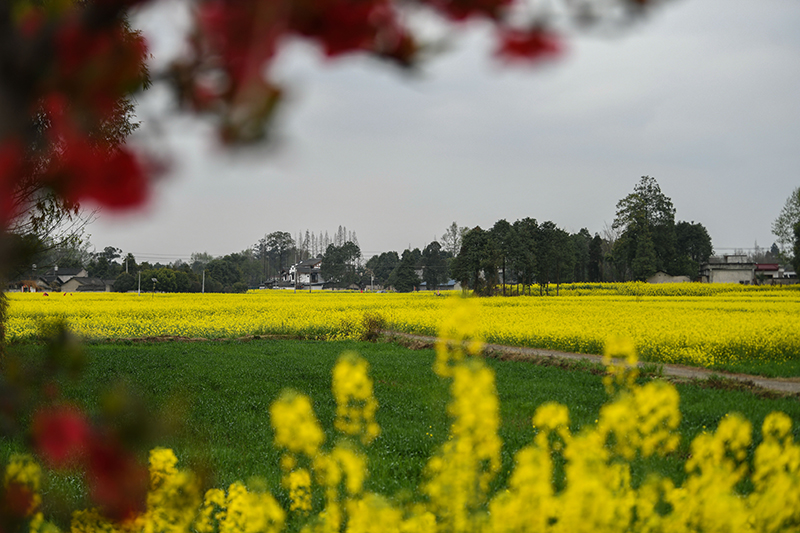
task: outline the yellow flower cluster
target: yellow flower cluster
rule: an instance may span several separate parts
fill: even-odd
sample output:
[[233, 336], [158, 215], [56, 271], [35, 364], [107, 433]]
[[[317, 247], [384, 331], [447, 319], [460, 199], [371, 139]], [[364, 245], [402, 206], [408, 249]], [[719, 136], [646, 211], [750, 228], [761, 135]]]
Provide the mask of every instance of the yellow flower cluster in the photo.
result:
[[270, 533], [282, 531], [285, 520], [285, 512], [271, 494], [265, 492], [249, 491], [240, 481], [230, 485], [227, 494], [218, 489], [212, 489], [206, 492], [203, 504], [199, 514], [200, 518], [194, 525], [194, 529], [199, 533], [210, 533], [216, 531], [220, 533]]
[[105, 293], [43, 296], [39, 293], [9, 293], [8, 339], [12, 341], [36, 336], [41, 325], [51, 320], [66, 320], [74, 331], [89, 338], [127, 338], [165, 335], [214, 338], [253, 335], [280, 335], [318, 339], [357, 339], [366, 333], [365, 316], [383, 318], [388, 329], [431, 336], [443, 331], [441, 344], [456, 342], [466, 344], [461, 352], [440, 350], [440, 355], [457, 358], [480, 349], [474, 338], [493, 343], [600, 354], [608, 335], [621, 335], [631, 340], [643, 360], [706, 366], [721, 362], [745, 360], [784, 361], [800, 354], [800, 289], [731, 285], [630, 283], [626, 284], [578, 284], [562, 287], [562, 297], [485, 298], [474, 302], [469, 311], [453, 305], [452, 298], [438, 298], [428, 293], [390, 294], [327, 292], [256, 291], [246, 294], [166, 294], [146, 295]]
[[312, 511], [311, 478], [309, 471], [304, 468], [299, 468], [289, 472], [286, 476], [286, 480], [285, 484], [289, 491], [289, 495], [291, 502], [290, 507], [290, 511]]
[[467, 355], [477, 355], [482, 351], [483, 347], [478, 319], [478, 304], [476, 300], [458, 299], [449, 299], [444, 306], [444, 316], [439, 327], [436, 345], [436, 359], [433, 370], [441, 377], [449, 377], [453, 375], [453, 368], [461, 363]]
[[39, 492], [41, 485], [41, 468], [29, 454], [13, 454], [10, 458], [4, 477], [4, 487], [9, 499], [8, 493], [12, 492], [16, 493], [14, 499], [18, 504], [22, 503], [26, 504], [26, 509], [13, 509], [12, 511], [17, 512], [25, 516], [36, 516], [41, 519], [40, 513], [36, 514], [42, 502]]
[[[292, 390], [287, 390], [270, 406], [270, 413], [275, 431], [274, 442], [276, 447], [285, 449], [293, 455], [303, 454], [308, 457], [314, 457], [325, 438], [324, 433], [316, 418], [309, 398]], [[292, 469], [293, 464], [287, 466]], [[284, 461], [291, 462], [290, 458]]]
[[370, 444], [379, 434], [380, 429], [374, 418], [378, 405], [373, 395], [373, 384], [371, 379], [368, 375], [368, 363], [353, 352], [343, 354], [333, 371], [332, 388], [337, 405], [334, 427], [345, 434], [353, 436], [359, 435], [364, 445]]
[[431, 511], [439, 517], [445, 531], [462, 532], [473, 531], [475, 512], [486, 500], [490, 483], [500, 469], [501, 441], [497, 433], [500, 425], [498, 400], [495, 388], [493, 372], [478, 359], [472, 359], [461, 363], [452, 368], [453, 381], [451, 387], [452, 400], [448, 406], [448, 413], [452, 419], [449, 437], [440, 450], [428, 463], [426, 469], [429, 480], [421, 488], [429, 498]]
[[[271, 407], [271, 420], [275, 434], [275, 446], [285, 451], [280, 464], [284, 473], [282, 483], [289, 492], [290, 510], [307, 513], [313, 510], [313, 493], [316, 488], [324, 494], [324, 507], [308, 525], [307, 531], [339, 531], [354, 507], [359, 505], [367, 472], [366, 457], [354, 446], [353, 437], [363, 444], [370, 444], [379, 434], [380, 430], [374, 419], [377, 403], [373, 395], [372, 381], [368, 374], [368, 363], [353, 353], [345, 353], [339, 359], [333, 370], [332, 389], [337, 405], [334, 426], [345, 438], [337, 443], [328, 453], [320, 449], [324, 437], [308, 398], [293, 391], [285, 392]], [[311, 441], [311, 445], [303, 445], [303, 434]]]
[[[250, 491], [241, 483], [233, 483], [226, 492], [219, 489], [209, 489], [203, 497], [197, 477], [189, 471], [177, 469], [177, 459], [172, 450], [157, 447], [150, 453], [150, 473], [151, 483], [147, 498], [147, 508], [143, 514], [127, 522], [117, 523], [109, 521], [96, 509], [81, 510], [73, 513], [70, 529], [71, 533], [182, 533], [193, 531], [200, 533], [276, 533], [282, 530], [285, 522], [285, 512], [270, 493]], [[56, 527], [49, 523], [51, 531]]]
[[612, 396], [621, 388], [628, 389], [632, 388], [639, 373], [637, 363], [637, 358], [634, 345], [630, 339], [623, 337], [610, 337], [605, 344], [603, 357], [602, 361], [606, 368], [607, 372], [603, 379], [604, 385], [608, 394]]

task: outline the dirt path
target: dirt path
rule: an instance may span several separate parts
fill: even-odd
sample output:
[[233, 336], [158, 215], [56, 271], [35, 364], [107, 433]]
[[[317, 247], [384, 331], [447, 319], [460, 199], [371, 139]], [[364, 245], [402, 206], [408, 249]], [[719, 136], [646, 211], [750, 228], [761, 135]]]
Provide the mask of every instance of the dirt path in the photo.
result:
[[[789, 395], [800, 395], [800, 378], [769, 378], [761, 376], [738, 374], [672, 364], [660, 364], [661, 372], [665, 377], [681, 381], [692, 380], [708, 380], [713, 377], [740, 383], [742, 387], [748, 389], [757, 388]], [[572, 361], [577, 362], [583, 361], [601, 364], [602, 357], [598, 355], [563, 352], [552, 350], [534, 348], [516, 347], [493, 344], [485, 344], [487, 354], [518, 359]], [[387, 332], [387, 335], [397, 337], [426, 345], [431, 345], [436, 341], [435, 337], [415, 335], [397, 332]], [[639, 367], [652, 366], [652, 363], [640, 362]]]

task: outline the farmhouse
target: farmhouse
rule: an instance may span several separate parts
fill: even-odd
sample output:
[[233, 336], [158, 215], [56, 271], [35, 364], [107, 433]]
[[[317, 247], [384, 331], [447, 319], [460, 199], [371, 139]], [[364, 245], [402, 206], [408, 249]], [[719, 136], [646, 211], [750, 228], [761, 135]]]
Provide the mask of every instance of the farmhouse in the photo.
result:
[[747, 255], [725, 255], [721, 258], [715, 257], [710, 258], [708, 263], [701, 266], [701, 281], [711, 283], [729, 283], [752, 284], [755, 278], [755, 273], [756, 263], [748, 261]]
[[734, 283], [764, 285], [792, 284], [797, 283], [796, 274], [783, 268], [778, 263], [758, 263], [749, 261], [745, 255], [726, 255], [721, 258], [712, 257], [709, 261], [701, 267], [701, 281], [712, 283]]
[[324, 281], [320, 275], [321, 270], [322, 258], [318, 257], [304, 260], [290, 267], [288, 273], [284, 279], [294, 284], [315, 288], [322, 288]]
[[65, 268], [59, 269], [57, 266], [38, 276], [35, 271], [26, 273], [15, 281], [8, 284], [8, 291], [36, 292], [47, 291], [59, 292], [63, 290], [62, 286], [74, 277], [86, 277], [88, 274], [86, 270], [82, 268]]
[[[448, 281], [435, 287], [436, 290], [461, 290], [461, 283], [453, 279], [449, 279]], [[427, 283], [423, 281], [419, 286], [419, 291], [428, 290]], [[434, 290], [433, 288], [429, 290]]]
[[687, 276], [673, 276], [666, 273], [662, 271], [660, 271], [655, 274], [647, 279], [647, 283], [655, 284], [666, 283], [680, 283], [689, 282], [692, 280]]
[[114, 280], [104, 280], [97, 278], [82, 276], [75, 276], [70, 279], [60, 287], [61, 292], [111, 292]]

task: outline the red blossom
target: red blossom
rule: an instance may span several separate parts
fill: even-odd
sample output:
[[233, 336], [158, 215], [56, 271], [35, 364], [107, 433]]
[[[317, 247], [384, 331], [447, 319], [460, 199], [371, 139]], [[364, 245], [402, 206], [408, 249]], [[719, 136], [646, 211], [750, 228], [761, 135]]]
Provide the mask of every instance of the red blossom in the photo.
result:
[[103, 6], [114, 7], [121, 9], [126, 9], [138, 5], [148, 3], [152, 0], [94, 0], [95, 4]]
[[448, 17], [457, 21], [462, 21], [469, 18], [482, 16], [495, 20], [499, 19], [502, 9], [510, 5], [515, 0], [424, 0], [429, 4]]
[[390, 36], [393, 41], [389, 44], [381, 46], [376, 50], [380, 55], [392, 60], [405, 67], [412, 65], [414, 58], [418, 51], [418, 47], [417, 43], [411, 35], [404, 29], [400, 28], [396, 33]]
[[278, 38], [281, 32], [280, 24], [273, 18], [272, 8], [280, 2], [261, 2], [257, 0], [214, 0], [205, 2], [199, 7], [198, 18], [199, 27], [205, 40], [220, 57], [223, 67], [231, 77], [234, 84], [248, 84], [254, 78], [261, 78], [264, 73], [264, 68], [275, 55]]
[[144, 511], [149, 483], [149, 476], [147, 468], [136, 461], [132, 454], [108, 438], [94, 440], [89, 453], [87, 472], [87, 481], [91, 497], [107, 517], [117, 521], [129, 520]]
[[35, 508], [35, 503], [34, 494], [29, 486], [16, 482], [10, 482], [5, 488], [0, 505], [0, 516], [11, 518], [22, 518], [30, 515]]
[[149, 191], [148, 173], [144, 165], [134, 154], [124, 147], [107, 148], [93, 145], [71, 120], [67, 111], [65, 99], [58, 95], [51, 95], [46, 102], [45, 107], [51, 120], [51, 126], [48, 132], [52, 144], [55, 148], [50, 166], [45, 175], [45, 181], [65, 198], [69, 202], [76, 204], [84, 200], [93, 200], [101, 205], [113, 208], [128, 208], [141, 205], [147, 199]]
[[104, 53], [102, 48], [108, 48], [111, 44], [110, 40], [101, 35], [88, 31], [77, 16], [66, 21], [58, 28], [55, 38], [55, 43], [57, 52], [56, 61], [62, 77], [71, 73], [74, 75], [92, 56]]
[[42, 9], [33, 7], [30, 7], [22, 13], [19, 19], [18, 26], [21, 33], [25, 38], [32, 39], [39, 33], [46, 21], [46, 16]]
[[[111, 155], [104, 159], [101, 171], [93, 174], [84, 183], [83, 191], [75, 191], [82, 194], [82, 198], [92, 199], [101, 205], [112, 208], [128, 208], [142, 205], [148, 197], [149, 189], [148, 174], [139, 158], [130, 151], [124, 148], [116, 148]], [[78, 202], [82, 199], [80, 194], [74, 199]]]
[[74, 407], [68, 406], [61, 406], [39, 411], [34, 416], [32, 427], [33, 436], [36, 450], [49, 466], [56, 468], [62, 468], [72, 466], [82, 458], [87, 449], [91, 432], [89, 423], [84, 414]]
[[17, 140], [13, 139], [0, 143], [0, 227], [5, 227], [16, 216], [18, 207], [15, 203], [14, 198], [14, 193], [17, 183], [22, 177], [24, 164], [22, 155], [23, 151], [22, 144]]
[[296, 2], [293, 7], [289, 22], [291, 30], [301, 35], [319, 40], [328, 56], [335, 56], [358, 50], [368, 50], [373, 48], [378, 29], [394, 18], [388, 5], [383, 0], [316, 0]]
[[511, 60], [536, 61], [557, 55], [562, 51], [562, 46], [558, 36], [541, 28], [536, 27], [526, 31], [515, 29], [506, 29], [500, 33], [500, 43], [497, 55], [506, 59]]
[[87, 27], [83, 20], [76, 15], [61, 24], [55, 35], [57, 74], [51, 81], [53, 85], [61, 87], [62, 92], [69, 94], [74, 103], [85, 107], [87, 111], [98, 115], [101, 119], [113, 113], [115, 103], [121, 98], [138, 88], [142, 81], [142, 67], [147, 53], [146, 41], [140, 36], [127, 33], [120, 24], [95, 29]]

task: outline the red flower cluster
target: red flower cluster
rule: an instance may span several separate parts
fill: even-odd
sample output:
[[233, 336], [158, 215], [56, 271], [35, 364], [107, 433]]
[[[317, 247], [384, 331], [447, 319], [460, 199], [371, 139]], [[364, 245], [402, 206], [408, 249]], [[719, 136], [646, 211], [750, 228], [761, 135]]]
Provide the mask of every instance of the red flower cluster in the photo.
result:
[[135, 458], [112, 439], [108, 438], [95, 440], [90, 448], [89, 458], [86, 470], [91, 499], [103, 510], [106, 516], [117, 521], [129, 520], [145, 510], [146, 496], [149, 484], [149, 472], [145, 466], [137, 462]]
[[[36, 116], [44, 103], [49, 129], [44, 137], [47, 147], [22, 128], [0, 128], [0, 224], [6, 226], [16, 215], [13, 203], [15, 185], [34, 176], [74, 205], [87, 199], [115, 209], [139, 205], [146, 199], [151, 169], [130, 151], [97, 134], [118, 114], [120, 101], [143, 87], [147, 46], [141, 36], [129, 30], [124, 21], [125, 10], [150, 0], [93, 0], [88, 2], [38, 7], [29, 4], [8, 21], [8, 40], [19, 53], [18, 70], [0, 84], [12, 84], [19, 101], [10, 109], [0, 109], [5, 115]], [[193, 54], [175, 65], [171, 73], [181, 99], [196, 110], [219, 114], [223, 140], [246, 141], [262, 137], [283, 92], [270, 79], [269, 69], [284, 39], [293, 36], [315, 41], [329, 58], [351, 53], [369, 53], [407, 66], [413, 62], [419, 48], [402, 15], [400, 0], [197, 0], [197, 21], [190, 37]], [[504, 19], [506, 11], [518, 0], [418, 0], [454, 24], [473, 17], [483, 17], [497, 26], [500, 43], [498, 54], [510, 58], [538, 59], [559, 52], [557, 37], [543, 31], [509, 30]], [[47, 164], [24, 164], [38, 158]]]
[[131, 452], [122, 447], [113, 436], [102, 434], [92, 426], [84, 414], [74, 407], [62, 406], [40, 410], [34, 415], [32, 430], [35, 449], [46, 465], [56, 469], [79, 468], [86, 472], [86, 479], [91, 498], [107, 517], [119, 521], [131, 518], [144, 510], [148, 481], [148, 470], [134, 458]]
[[0, 144], [0, 228], [7, 226], [18, 214], [17, 211], [18, 207], [15, 201], [14, 191], [18, 177], [24, 175], [24, 167], [22, 155], [23, 151], [22, 143], [15, 139], [10, 139]]
[[16, 482], [12, 482], [7, 484], [4, 488], [0, 488], [0, 521], [3, 531], [22, 531], [26, 520], [36, 507], [36, 501], [31, 488], [26, 485]]
[[535, 27], [527, 31], [512, 29], [501, 32], [501, 41], [496, 55], [509, 60], [533, 61], [558, 55], [562, 48], [561, 41], [557, 36], [542, 28]]
[[91, 438], [91, 426], [83, 413], [76, 408], [67, 406], [38, 411], [34, 416], [32, 426], [32, 432], [37, 452], [45, 461], [48, 466], [58, 469], [74, 466], [83, 461], [88, 449]]
[[[207, 0], [199, 2], [197, 30], [192, 36], [193, 56], [174, 66], [173, 74], [181, 99], [196, 110], [212, 111], [221, 115], [223, 140], [248, 141], [262, 137], [281, 92], [270, 79], [269, 67], [280, 50], [282, 41], [290, 37], [302, 37], [318, 44], [327, 57], [336, 57], [351, 53], [368, 53], [406, 66], [413, 63], [420, 48], [409, 28], [405, 25], [399, 0]], [[555, 36], [541, 32], [521, 32], [509, 29], [504, 18], [507, 9], [518, 0], [421, 0], [419, 2], [455, 24], [471, 18], [482, 17], [496, 25], [500, 42], [500, 55], [535, 60], [547, 55], [554, 55], [559, 49]]]
[[70, 102], [82, 110], [96, 115], [103, 120], [113, 113], [117, 100], [136, 91], [142, 84], [142, 67], [146, 57], [147, 48], [143, 37], [125, 31], [119, 24], [96, 31], [89, 31], [81, 19], [76, 14], [64, 21], [54, 35], [56, 50], [54, 76], [51, 82], [59, 91], [69, 95]]
[[29, 3], [25, 7], [15, 6], [13, 16], [0, 15], [0, 30], [4, 35], [4, 50], [13, 51], [14, 57], [0, 56], [0, 63], [4, 65], [4, 75], [0, 82], [3, 98], [0, 102], [4, 123], [0, 129], [0, 229], [6, 228], [26, 207], [17, 203], [31, 196], [17, 193], [36, 185], [54, 190], [72, 205], [89, 199], [113, 209], [140, 205], [147, 197], [150, 170], [129, 150], [120, 145], [120, 135], [113, 133], [113, 124], [124, 117], [125, 109], [120, 103], [144, 85], [146, 78], [145, 69], [146, 45], [141, 37], [127, 28], [123, 15], [126, 8], [144, 1], [140, 0], [95, 0], [87, 3], [52, 3], [37, 7]]
[[502, 14], [502, 10], [512, 4], [514, 0], [429, 0], [430, 4], [450, 18], [457, 20], [464, 20], [478, 16], [484, 16], [495, 20], [499, 20]]
[[108, 146], [91, 142], [77, 127], [70, 115], [66, 100], [58, 95], [47, 98], [45, 108], [51, 123], [47, 133], [52, 151], [41, 179], [64, 197], [69, 202], [75, 204], [87, 199], [93, 200], [102, 205], [118, 208], [140, 205], [147, 196], [148, 179], [144, 167], [131, 151], [122, 146]]

